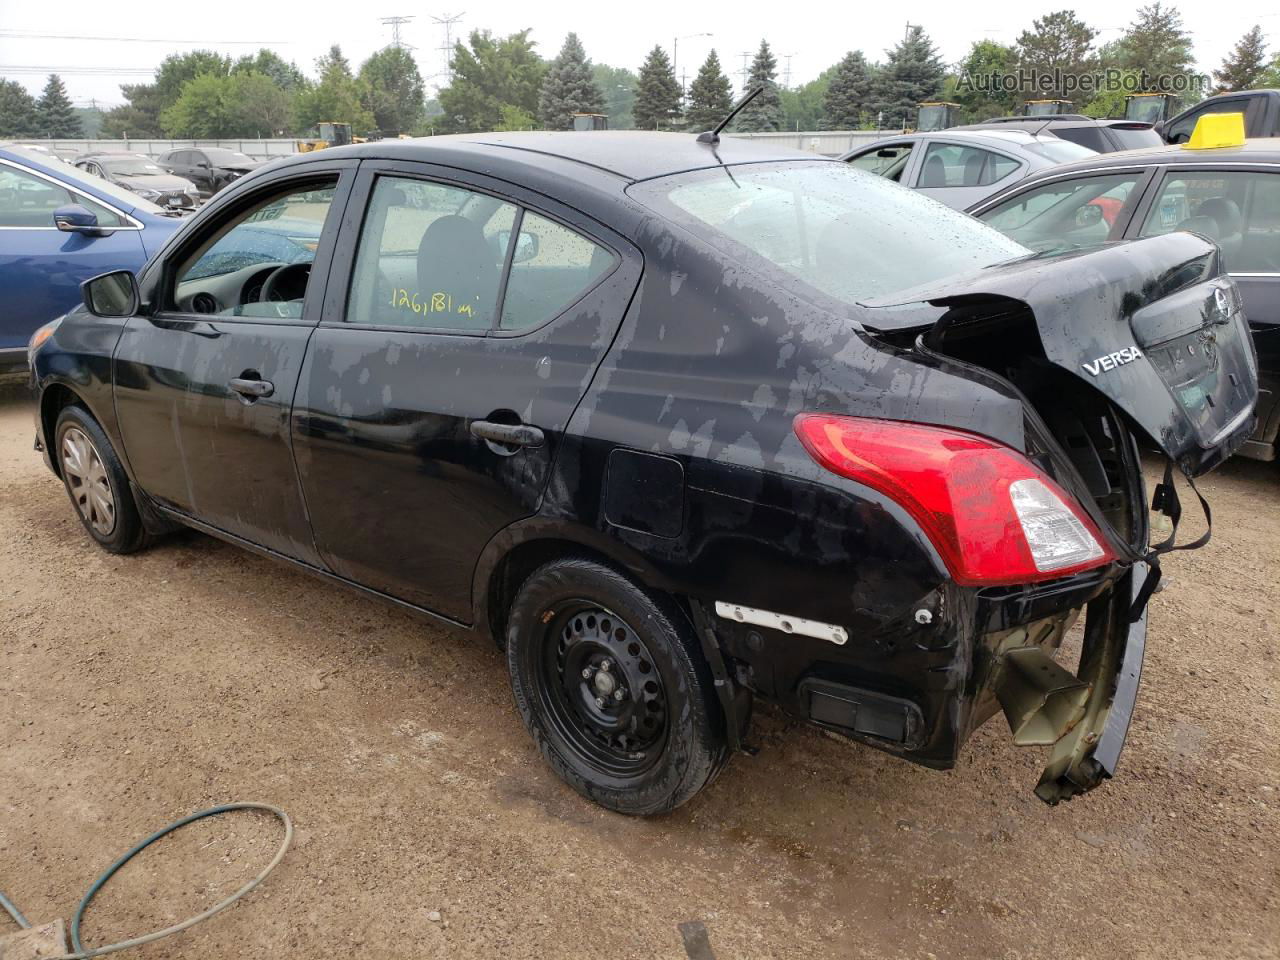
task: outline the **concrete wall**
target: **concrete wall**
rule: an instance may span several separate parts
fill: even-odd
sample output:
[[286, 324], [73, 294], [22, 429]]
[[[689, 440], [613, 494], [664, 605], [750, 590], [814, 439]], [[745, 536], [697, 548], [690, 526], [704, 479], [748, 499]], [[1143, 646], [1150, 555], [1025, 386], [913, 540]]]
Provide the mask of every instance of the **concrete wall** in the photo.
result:
[[766, 141], [780, 147], [805, 151], [830, 156], [840, 155], [859, 146], [887, 137], [900, 135], [900, 129], [877, 131], [872, 130], [838, 131], [743, 133], [726, 134], [731, 137]]

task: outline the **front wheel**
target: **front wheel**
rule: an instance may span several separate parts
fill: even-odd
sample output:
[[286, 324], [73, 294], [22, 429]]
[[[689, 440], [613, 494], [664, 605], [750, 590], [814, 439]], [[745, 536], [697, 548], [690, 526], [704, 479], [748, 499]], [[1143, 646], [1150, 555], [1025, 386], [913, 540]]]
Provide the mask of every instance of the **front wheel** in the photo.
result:
[[146, 536], [124, 469], [101, 427], [85, 409], [75, 405], [64, 408], [57, 419], [54, 432], [56, 457], [65, 488], [85, 529], [100, 546], [112, 553], [123, 554], [135, 551], [145, 544]]
[[654, 598], [612, 569], [586, 559], [566, 559], [547, 564], [532, 574], [519, 590], [507, 621], [507, 653], [516, 705], [542, 754], [560, 777], [591, 800], [620, 813], [643, 815], [666, 812], [689, 800], [718, 773], [727, 756], [722, 717], [710, 674], [687, 623], [670, 601]]

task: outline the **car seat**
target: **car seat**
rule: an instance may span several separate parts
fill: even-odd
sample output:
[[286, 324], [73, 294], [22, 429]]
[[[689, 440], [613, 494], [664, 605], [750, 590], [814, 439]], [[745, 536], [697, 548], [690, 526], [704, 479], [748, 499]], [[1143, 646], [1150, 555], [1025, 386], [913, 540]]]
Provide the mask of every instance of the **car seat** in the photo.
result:
[[1223, 197], [1211, 197], [1200, 203], [1195, 212], [1196, 217], [1207, 217], [1214, 221], [1217, 231], [1213, 238], [1220, 246], [1228, 263], [1238, 256], [1243, 243], [1243, 218], [1240, 208], [1233, 200]]
[[926, 160], [918, 186], [922, 188], [943, 187], [947, 186], [946, 166], [940, 156], [936, 154]]
[[455, 214], [442, 217], [432, 222], [423, 235], [418, 248], [417, 272], [419, 291], [432, 313], [446, 312], [449, 319], [434, 323], [428, 314], [425, 325], [469, 329], [487, 329], [491, 324], [500, 273], [480, 226], [464, 217]]
[[969, 187], [983, 185], [982, 173], [985, 160], [984, 155], [973, 153], [965, 161], [963, 177], [963, 185]]

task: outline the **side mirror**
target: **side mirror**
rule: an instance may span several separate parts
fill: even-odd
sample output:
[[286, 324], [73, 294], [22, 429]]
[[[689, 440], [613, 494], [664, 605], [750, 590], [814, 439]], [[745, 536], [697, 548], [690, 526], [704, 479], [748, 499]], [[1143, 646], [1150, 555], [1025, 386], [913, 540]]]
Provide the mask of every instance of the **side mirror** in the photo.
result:
[[539, 235], [529, 232], [521, 231], [518, 235], [513, 256], [513, 263], [522, 263], [534, 259], [539, 253]]
[[1165, 120], [1159, 120], [1154, 123], [1153, 126], [1154, 131], [1159, 135], [1163, 137], [1164, 134]]
[[197, 168], [204, 169], [209, 169], [209, 163], [205, 161], [197, 161], [195, 165]]
[[81, 205], [72, 203], [57, 208], [53, 213], [53, 223], [60, 232], [79, 233], [98, 237], [102, 232], [95, 214]]
[[122, 318], [131, 316], [137, 312], [140, 302], [138, 283], [134, 274], [127, 270], [119, 270], [97, 276], [81, 283], [83, 301], [89, 312], [95, 316], [105, 318]]
[[1078, 208], [1075, 215], [1075, 222], [1077, 227], [1082, 228], [1093, 226], [1099, 223], [1103, 220], [1103, 212], [1100, 206], [1089, 204]]

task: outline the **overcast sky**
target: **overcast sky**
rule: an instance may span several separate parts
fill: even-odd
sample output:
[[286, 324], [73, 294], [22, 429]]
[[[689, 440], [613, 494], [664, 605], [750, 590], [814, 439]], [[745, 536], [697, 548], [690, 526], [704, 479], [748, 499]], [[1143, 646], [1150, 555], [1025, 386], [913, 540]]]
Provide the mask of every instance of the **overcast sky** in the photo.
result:
[[[778, 56], [781, 81], [790, 55], [792, 84], [807, 82], [851, 49], [861, 49], [873, 61], [902, 37], [906, 21], [923, 25], [948, 63], [961, 59], [972, 41], [986, 37], [1011, 43], [1034, 17], [1068, 5], [1100, 32], [1099, 43], [1116, 38], [1132, 19], [1138, 4], [1106, 0], [1030, 5], [1012, 0], [875, 6], [770, 0], [716, 0], [700, 3], [648, 0], [634, 7], [617, 3], [544, 5], [508, 1], [458, 2], [459, 6], [425, 11], [413, 4], [384, 0], [371, 4], [320, 2], [305, 5], [224, 0], [207, 3], [135, 1], [127, 4], [52, 3], [0, 0], [0, 74], [38, 92], [50, 72], [61, 73], [75, 103], [121, 104], [120, 82], [143, 82], [167, 53], [204, 47], [238, 56], [267, 45], [312, 75], [314, 59], [337, 41], [354, 65], [391, 40], [391, 31], [378, 20], [393, 15], [414, 15], [402, 29], [402, 40], [415, 46], [420, 69], [431, 85], [442, 80], [444, 29], [431, 18], [463, 13], [453, 35], [484, 27], [500, 35], [529, 27], [543, 57], [554, 56], [568, 31], [578, 32], [592, 60], [636, 69], [654, 43], [670, 51], [678, 34], [678, 72], [691, 76], [714, 45], [737, 87], [744, 51], [753, 51], [764, 36]], [[1202, 72], [1216, 68], [1242, 34], [1257, 22], [1267, 32], [1272, 51], [1280, 50], [1280, 13], [1262, 13], [1263, 4], [1238, 0], [1181, 5]]]

